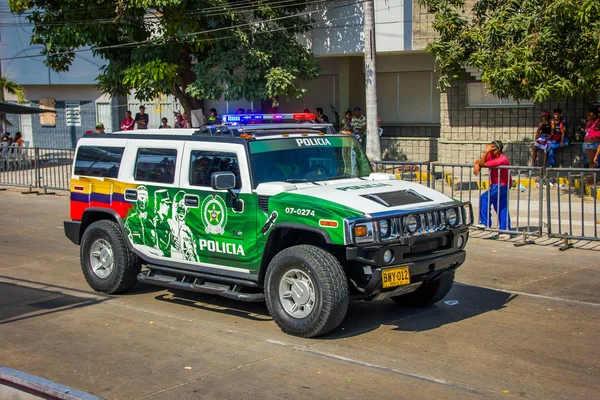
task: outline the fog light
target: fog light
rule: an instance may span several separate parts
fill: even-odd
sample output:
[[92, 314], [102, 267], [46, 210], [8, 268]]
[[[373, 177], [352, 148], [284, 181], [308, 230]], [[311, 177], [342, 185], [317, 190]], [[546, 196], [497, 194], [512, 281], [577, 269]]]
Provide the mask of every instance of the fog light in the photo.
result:
[[389, 249], [385, 251], [383, 257], [385, 263], [389, 263], [392, 261], [393, 257], [393, 252]]
[[463, 236], [459, 236], [459, 238], [457, 240], [457, 244], [458, 248], [462, 248], [464, 244], [464, 240]]

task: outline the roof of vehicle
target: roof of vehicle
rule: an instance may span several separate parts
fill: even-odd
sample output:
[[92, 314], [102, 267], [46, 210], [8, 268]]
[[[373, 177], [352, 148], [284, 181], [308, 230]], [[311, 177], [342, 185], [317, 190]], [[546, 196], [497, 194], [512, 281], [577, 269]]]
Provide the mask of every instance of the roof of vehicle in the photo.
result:
[[[184, 129], [176, 129], [174, 133], [152, 132], [153, 130], [149, 129], [150, 133], [132, 133], [132, 131], [125, 131], [108, 134], [96, 133], [87, 134], [82, 138], [87, 139], [93, 139], [104, 140], [108, 138], [115, 139], [138, 140], [160, 140], [183, 141], [202, 141], [211, 142], [234, 143], [242, 144], [252, 140], [285, 139], [292, 139], [300, 137], [316, 137], [325, 136], [324, 133], [317, 130], [306, 129], [290, 132], [289, 130], [273, 131], [257, 132], [247, 137], [238, 137], [227, 135], [222, 136], [209, 134], [191, 134], [181, 135], [178, 133]], [[348, 135], [342, 134], [326, 135], [327, 136], [342, 137], [348, 137]]]

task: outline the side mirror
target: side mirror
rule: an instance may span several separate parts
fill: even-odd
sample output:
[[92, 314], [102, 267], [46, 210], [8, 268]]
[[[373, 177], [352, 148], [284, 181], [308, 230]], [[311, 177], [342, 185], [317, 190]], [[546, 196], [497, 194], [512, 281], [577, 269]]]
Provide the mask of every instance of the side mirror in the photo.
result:
[[214, 190], [230, 190], [236, 187], [236, 179], [234, 173], [227, 171], [222, 172], [216, 172], [212, 174], [211, 179], [211, 185]]

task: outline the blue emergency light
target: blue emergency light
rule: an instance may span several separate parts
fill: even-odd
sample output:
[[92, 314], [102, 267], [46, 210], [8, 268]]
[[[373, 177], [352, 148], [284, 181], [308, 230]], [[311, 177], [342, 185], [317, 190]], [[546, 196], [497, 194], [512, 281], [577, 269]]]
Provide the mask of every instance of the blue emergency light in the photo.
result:
[[298, 122], [310, 122], [315, 120], [316, 116], [311, 113], [295, 113], [293, 114], [241, 114], [227, 115], [223, 116], [223, 121], [226, 123], [234, 123], [245, 124], [255, 122], [273, 121], [278, 122], [282, 122], [285, 120], [294, 120]]

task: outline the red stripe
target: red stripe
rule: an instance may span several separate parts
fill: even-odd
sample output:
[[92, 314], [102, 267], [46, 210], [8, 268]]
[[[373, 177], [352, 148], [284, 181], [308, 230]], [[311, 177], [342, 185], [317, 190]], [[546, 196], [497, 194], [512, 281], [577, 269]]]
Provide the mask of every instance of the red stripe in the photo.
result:
[[90, 205], [86, 202], [81, 202], [73, 200], [71, 200], [70, 205], [70, 217], [72, 220], [76, 220], [80, 221], [85, 210]]
[[126, 218], [128, 211], [132, 208], [132, 204], [127, 202], [123, 202], [113, 201], [112, 204], [108, 204], [101, 202], [95, 202], [93, 201], [89, 203], [71, 200], [70, 205], [70, 216], [72, 220], [81, 220], [83, 214], [86, 209], [90, 207], [111, 209], [117, 212], [121, 218]]

